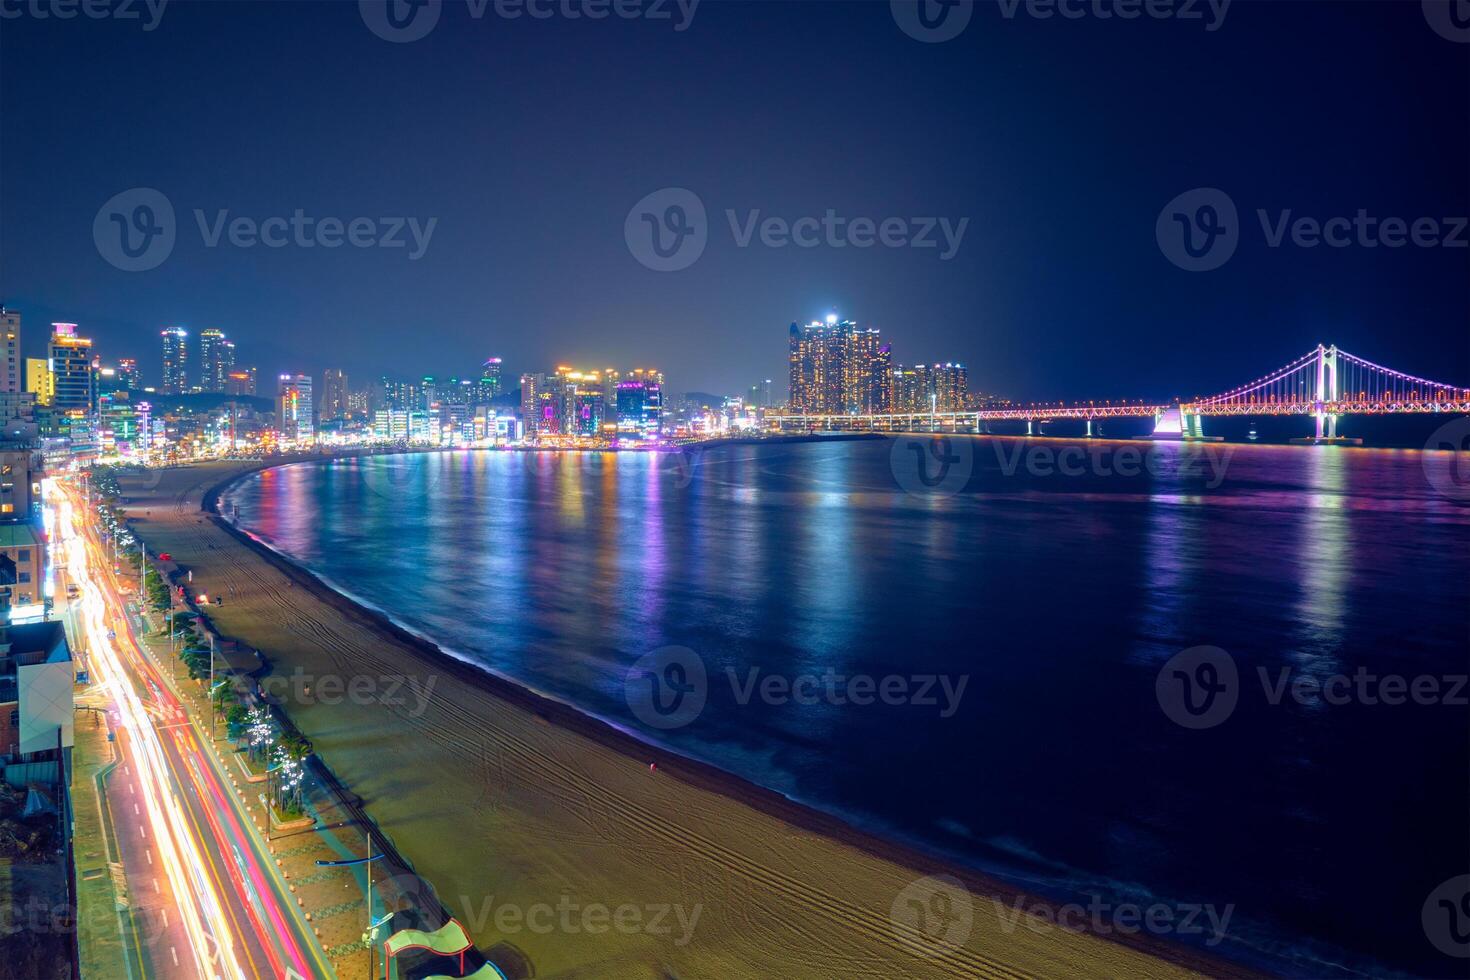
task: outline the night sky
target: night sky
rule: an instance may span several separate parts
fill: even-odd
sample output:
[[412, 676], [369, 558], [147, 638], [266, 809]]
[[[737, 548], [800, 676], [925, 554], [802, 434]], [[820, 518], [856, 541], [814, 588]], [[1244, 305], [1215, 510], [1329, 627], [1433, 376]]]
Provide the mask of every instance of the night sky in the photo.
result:
[[[660, 366], [675, 391], [738, 392], [768, 376], [784, 391], [786, 325], [834, 311], [883, 330], [899, 362], [963, 360], [974, 387], [1022, 399], [1193, 396], [1243, 383], [1325, 341], [1404, 370], [1470, 386], [1470, 232], [1459, 231], [1460, 248], [1269, 247], [1255, 213], [1445, 219], [1470, 212], [1470, 46], [1436, 34], [1419, 3], [1234, 2], [1214, 31], [1205, 19], [1039, 19], [981, 0], [958, 38], [923, 44], [901, 31], [887, 2], [700, 2], [690, 23], [670, 1], [667, 20], [472, 17], [464, 0], [445, 0], [438, 25], [421, 41], [391, 44], [372, 33], [357, 2], [169, 3], [153, 31], [137, 20], [36, 19], [19, 0], [1, 1], [0, 64], [0, 299], [24, 314], [28, 354], [39, 355], [50, 320], [78, 321], [107, 358], [139, 356], [147, 383], [158, 383], [160, 327], [223, 328], [262, 373], [344, 367], [352, 377], [473, 374], [486, 356], [501, 355], [510, 374], [555, 366]], [[422, 258], [407, 248], [206, 247], [193, 209], [234, 216], [438, 219]], [[725, 210], [779, 217], [969, 218], [956, 255], [944, 261], [941, 248], [738, 246]], [[1239, 251], [1216, 271], [1185, 272], [1165, 259], [1154, 232], [1165, 202], [1196, 186], [1224, 189], [1240, 210]], [[625, 244], [624, 220], [641, 197], [668, 186], [693, 190], [708, 211], [708, 247], [691, 267], [669, 273], [646, 269]], [[177, 244], [151, 271], [120, 272], [99, 255], [92, 226], [104, 201], [133, 187], [158, 188], [176, 209]]]

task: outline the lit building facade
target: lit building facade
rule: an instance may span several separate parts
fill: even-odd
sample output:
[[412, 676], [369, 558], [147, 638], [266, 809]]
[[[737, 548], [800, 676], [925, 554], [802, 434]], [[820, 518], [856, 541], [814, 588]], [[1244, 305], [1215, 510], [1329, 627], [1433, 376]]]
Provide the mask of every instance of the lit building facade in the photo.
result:
[[216, 393], [225, 392], [227, 379], [234, 367], [235, 345], [227, 339], [223, 331], [213, 328], [202, 330], [199, 337], [198, 389], [205, 392]]
[[50, 343], [49, 358], [53, 392], [52, 406], [59, 411], [88, 413], [94, 410], [96, 394], [92, 360], [92, 339], [77, 336], [75, 324], [55, 323]]
[[142, 387], [136, 358], [119, 358], [117, 372], [125, 390], [132, 391], [138, 390]]
[[333, 421], [347, 418], [350, 412], [348, 401], [348, 383], [346, 373], [340, 369], [329, 369], [323, 372], [321, 386], [318, 394], [318, 418], [322, 421]]
[[162, 343], [162, 391], [167, 394], [180, 394], [188, 391], [187, 339], [187, 331], [180, 327], [165, 328], [161, 333]]
[[302, 442], [313, 441], [315, 434], [315, 423], [312, 378], [307, 374], [284, 374], [279, 377], [277, 427], [284, 438]]
[[968, 407], [969, 396], [966, 367], [957, 363], [896, 367], [892, 372], [895, 411], [902, 413], [954, 412], [965, 411]]
[[51, 406], [54, 396], [53, 378], [48, 358], [26, 358], [26, 385], [25, 390], [34, 394], [37, 405]]
[[0, 363], [0, 392], [21, 392], [23, 380], [22, 374], [23, 366], [20, 348], [21, 317], [17, 311], [9, 310], [0, 305], [0, 340], [3, 344], [3, 363]]
[[503, 363], [500, 357], [490, 357], [483, 363], [480, 381], [481, 403], [487, 402], [502, 394], [502, 369]]
[[891, 347], [882, 344], [879, 331], [832, 315], [823, 322], [813, 322], [805, 326], [792, 322], [789, 332], [789, 403], [792, 411], [807, 414], [871, 414], [889, 411], [892, 403], [892, 364]]
[[238, 369], [230, 372], [225, 381], [224, 393], [235, 396], [257, 396], [257, 370], [253, 367]]

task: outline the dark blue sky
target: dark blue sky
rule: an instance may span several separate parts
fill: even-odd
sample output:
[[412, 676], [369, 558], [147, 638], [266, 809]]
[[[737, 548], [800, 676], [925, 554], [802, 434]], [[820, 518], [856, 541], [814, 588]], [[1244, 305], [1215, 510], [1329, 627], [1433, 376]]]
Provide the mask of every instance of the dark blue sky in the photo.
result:
[[[32, 353], [51, 319], [79, 321], [109, 358], [134, 353], [156, 382], [161, 326], [222, 327], [263, 373], [342, 366], [352, 375], [468, 373], [493, 353], [514, 373], [563, 363], [661, 366], [675, 390], [737, 391], [765, 376], [784, 384], [786, 324], [834, 310], [884, 330], [899, 362], [963, 359], [975, 386], [1024, 399], [1187, 396], [1244, 382], [1324, 341], [1405, 370], [1470, 385], [1470, 248], [1269, 247], [1255, 213], [1447, 219], [1470, 212], [1470, 47], [1433, 32], [1419, 3], [1234, 2], [1217, 30], [1181, 19], [1037, 19], [978, 0], [970, 26], [950, 42], [923, 44], [901, 32], [887, 2], [702, 2], [686, 31], [667, 21], [472, 18], [463, 0], [447, 0], [435, 29], [416, 43], [389, 44], [369, 30], [356, 2], [171, 3], [152, 32], [133, 20], [0, 19], [0, 299], [22, 311]], [[438, 219], [422, 259], [408, 260], [408, 249], [205, 247], [193, 209], [214, 215]], [[815, 216], [970, 219], [956, 256], [943, 262], [937, 249], [737, 246], [725, 210], [794, 219]], [[1241, 213], [1239, 251], [1219, 270], [1191, 274], [1169, 263], [1155, 238], [1155, 221], [1167, 201], [1196, 186], [1224, 189]], [[639, 198], [666, 186], [694, 190], [709, 212], [708, 246], [692, 267], [651, 272], [629, 254], [623, 221]], [[160, 267], [130, 274], [105, 262], [93, 240], [93, 220], [109, 197], [134, 187], [158, 188], [177, 211], [177, 245]]]

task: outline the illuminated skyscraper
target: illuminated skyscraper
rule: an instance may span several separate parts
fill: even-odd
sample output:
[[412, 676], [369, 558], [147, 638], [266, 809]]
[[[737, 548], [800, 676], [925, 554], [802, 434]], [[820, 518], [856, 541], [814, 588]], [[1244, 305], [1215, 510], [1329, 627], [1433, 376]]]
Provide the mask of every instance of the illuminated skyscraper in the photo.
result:
[[545, 430], [541, 399], [547, 388], [547, 383], [545, 374], [522, 374], [520, 378], [521, 392], [520, 396], [523, 430], [527, 438], [533, 438]]
[[829, 315], [825, 322], [813, 322], [804, 327], [793, 322], [789, 332], [790, 404], [792, 410], [808, 414], [871, 414], [886, 411], [890, 403], [891, 348], [881, 344], [879, 330], [861, 327], [854, 322]]
[[900, 366], [892, 371], [894, 410], [903, 413], [956, 412], [966, 410], [968, 401], [967, 370], [963, 365], [955, 363], [920, 365], [909, 368]]
[[49, 352], [49, 358], [54, 392], [52, 406], [60, 410], [90, 413], [95, 407], [96, 394], [92, 363], [92, 339], [76, 336], [76, 324], [54, 323]]
[[502, 392], [502, 359], [498, 357], [490, 357], [483, 363], [480, 384], [480, 396], [476, 403], [485, 403], [499, 396]]
[[23, 383], [20, 338], [21, 317], [19, 313], [0, 306], [0, 341], [3, 341], [3, 363], [0, 363], [0, 392], [21, 392]]
[[340, 369], [328, 369], [323, 373], [321, 387], [318, 397], [318, 418], [322, 421], [341, 420], [349, 415], [347, 375]]
[[278, 414], [277, 427], [283, 437], [301, 442], [311, 441], [315, 435], [312, 378], [307, 374], [282, 374], [279, 379]]
[[162, 389], [164, 393], [179, 394], [187, 391], [187, 331], [179, 326], [162, 330]]
[[118, 374], [122, 381], [124, 388], [129, 391], [138, 390], [141, 386], [136, 358], [120, 358], [118, 362]]
[[203, 392], [224, 392], [226, 378], [233, 367], [233, 344], [228, 341], [223, 331], [213, 328], [202, 330], [199, 336], [198, 388]]

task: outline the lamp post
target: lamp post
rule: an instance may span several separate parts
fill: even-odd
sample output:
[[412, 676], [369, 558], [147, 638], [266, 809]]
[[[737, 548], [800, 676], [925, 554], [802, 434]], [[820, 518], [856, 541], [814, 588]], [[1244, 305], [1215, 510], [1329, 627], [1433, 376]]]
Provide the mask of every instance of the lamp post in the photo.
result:
[[[361, 858], [331, 861], [327, 860], [318, 860], [314, 863], [319, 867], [348, 867], [366, 863], [366, 879], [367, 913], [369, 924], [370, 980], [376, 980], [376, 945], [375, 941], [376, 925], [380, 925], [388, 919], [387, 915], [374, 926], [372, 919], [372, 892], [371, 861], [380, 859], [384, 856], [381, 852]], [[369, 837], [369, 849], [371, 852], [371, 843]]]

